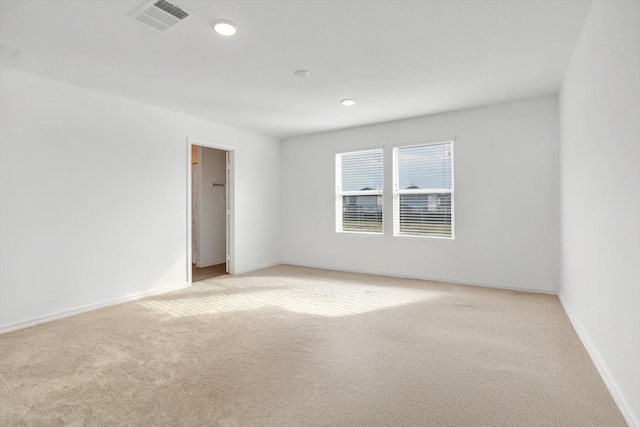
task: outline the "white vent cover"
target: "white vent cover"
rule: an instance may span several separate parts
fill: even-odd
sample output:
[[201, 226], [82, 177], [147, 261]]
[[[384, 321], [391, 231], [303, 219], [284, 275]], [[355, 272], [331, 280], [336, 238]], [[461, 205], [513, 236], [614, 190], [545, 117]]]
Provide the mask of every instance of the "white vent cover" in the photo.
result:
[[180, 7], [163, 0], [153, 0], [134, 12], [130, 17], [144, 23], [161, 32], [165, 32], [173, 27], [189, 16], [189, 14]]

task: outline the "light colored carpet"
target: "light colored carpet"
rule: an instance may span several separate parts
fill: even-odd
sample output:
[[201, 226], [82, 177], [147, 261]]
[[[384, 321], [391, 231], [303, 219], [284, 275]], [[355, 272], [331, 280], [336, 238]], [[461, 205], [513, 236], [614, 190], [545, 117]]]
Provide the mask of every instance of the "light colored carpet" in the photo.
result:
[[240, 276], [223, 276], [195, 284], [191, 288], [87, 313], [0, 336], [0, 425], [55, 426], [59, 425], [206, 426], [232, 427], [265, 426], [617, 426], [626, 425], [555, 296], [336, 272], [288, 266], [279, 266]]

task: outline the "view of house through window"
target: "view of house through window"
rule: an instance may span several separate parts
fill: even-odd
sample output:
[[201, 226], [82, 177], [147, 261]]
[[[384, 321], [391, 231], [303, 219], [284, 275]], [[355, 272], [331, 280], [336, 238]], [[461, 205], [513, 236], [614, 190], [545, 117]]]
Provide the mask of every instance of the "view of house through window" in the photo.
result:
[[383, 149], [373, 149], [346, 153], [340, 153], [336, 155], [336, 178], [337, 184], [336, 199], [336, 215], [337, 221], [336, 228], [338, 232], [356, 232], [383, 233]]
[[453, 141], [442, 142], [398, 147], [394, 148], [394, 235], [409, 235], [454, 238], [453, 223]]
[[[418, 236], [448, 238], [454, 238], [453, 141], [443, 141], [394, 147], [393, 154], [393, 227], [395, 236]], [[379, 148], [336, 154], [336, 232], [383, 233], [383, 149]]]

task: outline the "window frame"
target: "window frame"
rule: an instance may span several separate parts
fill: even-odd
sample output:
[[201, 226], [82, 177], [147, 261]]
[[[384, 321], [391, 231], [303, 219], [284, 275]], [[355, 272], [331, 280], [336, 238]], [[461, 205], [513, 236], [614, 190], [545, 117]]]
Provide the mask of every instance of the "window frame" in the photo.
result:
[[[419, 140], [394, 144], [392, 147], [392, 175], [393, 183], [392, 187], [393, 195], [393, 236], [404, 238], [421, 238], [434, 239], [455, 240], [455, 141], [456, 137], [448, 137], [428, 140]], [[398, 162], [399, 150], [403, 148], [422, 146], [446, 144], [451, 143], [451, 189], [399, 189], [399, 166]], [[437, 194], [444, 194], [451, 194], [451, 236], [446, 236], [422, 234], [400, 233], [400, 195]]]
[[[385, 146], [375, 146], [362, 148], [341, 150], [335, 152], [335, 206], [336, 210], [335, 215], [336, 234], [343, 234], [368, 235], [380, 236], [385, 234], [385, 217], [384, 212], [385, 208], [384, 197], [384, 192], [385, 172], [384, 168], [385, 156]], [[371, 151], [378, 151], [379, 149], [382, 153], [382, 188], [378, 190], [364, 190], [342, 191], [342, 155], [347, 154]], [[382, 216], [382, 224], [381, 231], [369, 231], [343, 230], [343, 206], [342, 201], [343, 197], [358, 196], [366, 196], [369, 195], [381, 196]]]

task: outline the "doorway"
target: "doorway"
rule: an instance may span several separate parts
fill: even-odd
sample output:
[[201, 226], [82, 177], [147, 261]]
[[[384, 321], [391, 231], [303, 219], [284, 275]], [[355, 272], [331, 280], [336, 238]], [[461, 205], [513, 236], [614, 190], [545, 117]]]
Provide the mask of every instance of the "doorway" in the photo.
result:
[[233, 148], [190, 138], [188, 138], [188, 190], [187, 223], [188, 282], [191, 283], [227, 274], [233, 274], [233, 237], [232, 233], [233, 215]]

